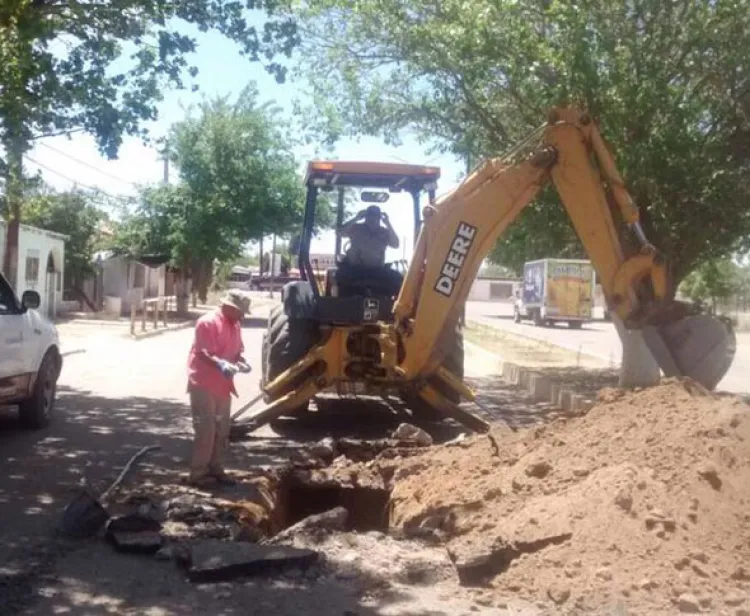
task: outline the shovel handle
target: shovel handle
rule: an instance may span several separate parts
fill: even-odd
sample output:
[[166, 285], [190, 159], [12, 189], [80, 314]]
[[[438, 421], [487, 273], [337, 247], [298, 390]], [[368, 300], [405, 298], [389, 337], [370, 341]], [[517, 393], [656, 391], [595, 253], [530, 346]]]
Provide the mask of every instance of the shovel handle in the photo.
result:
[[256, 396], [246, 404], [244, 405], [231, 415], [231, 421], [233, 421], [240, 416], [245, 413], [255, 404], [262, 398], [264, 392], [262, 392]]

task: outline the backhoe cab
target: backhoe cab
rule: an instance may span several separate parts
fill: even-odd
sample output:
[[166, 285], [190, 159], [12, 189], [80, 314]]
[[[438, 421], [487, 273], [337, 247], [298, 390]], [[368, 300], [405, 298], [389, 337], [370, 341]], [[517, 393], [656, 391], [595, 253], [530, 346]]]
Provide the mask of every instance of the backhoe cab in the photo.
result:
[[[346, 247], [341, 231], [348, 199], [360, 201], [355, 210], [372, 204], [379, 205], [389, 202], [391, 194], [404, 193], [410, 197], [416, 235], [420, 227], [421, 200], [425, 195], [429, 201], [434, 201], [437, 182], [440, 176], [440, 168], [398, 164], [333, 161], [335, 162], [310, 162], [305, 180], [307, 191], [305, 214], [300, 244], [299, 267], [306, 281], [315, 280], [315, 264], [310, 261], [310, 249], [319, 203], [323, 199], [336, 198], [336, 231], [334, 255], [338, 266], [326, 269], [323, 289], [304, 283], [288, 290], [293, 294], [313, 292], [315, 313], [312, 317], [321, 323], [338, 324], [356, 324], [392, 320], [392, 310], [395, 296], [386, 293], [380, 276], [375, 270], [356, 280], [343, 280], [338, 269], [345, 257]], [[405, 272], [406, 262], [397, 261], [387, 265]]]
[[[396, 296], [385, 292], [382, 282], [376, 271], [353, 280], [343, 280], [340, 274], [347, 247], [340, 231], [348, 206], [355, 200], [354, 211], [372, 204], [382, 205], [390, 201], [393, 194], [408, 194], [414, 221], [415, 238], [421, 226], [422, 204], [434, 203], [440, 169], [436, 167], [401, 164], [335, 161], [329, 162], [316, 161], [309, 164], [305, 180], [307, 192], [305, 213], [299, 248], [299, 268], [304, 280], [287, 284], [282, 291], [282, 305], [272, 310], [263, 342], [262, 384], [269, 402], [291, 394], [323, 369], [323, 362], [340, 376], [332, 384], [335, 393], [383, 396], [394, 392], [407, 402], [414, 412], [433, 419], [441, 416], [399, 381], [395, 368], [403, 358], [403, 350], [396, 342], [393, 310]], [[327, 268], [322, 277], [309, 254], [318, 210], [323, 199], [335, 202], [336, 219], [335, 254], [336, 266]], [[456, 325], [449, 362], [451, 369], [458, 379], [463, 378], [463, 344], [460, 330]], [[333, 338], [339, 340], [336, 355], [312, 360], [308, 355], [316, 346]], [[283, 411], [283, 415], [296, 415], [307, 410], [310, 401], [306, 399]], [[406, 272], [406, 261], [397, 261], [385, 265]], [[279, 376], [292, 368], [297, 377], [287, 380]], [[296, 364], [310, 358], [310, 365], [302, 368]], [[459, 402], [459, 395], [447, 391], [450, 399]], [[316, 381], [327, 381], [321, 374]]]
[[[552, 183], [596, 271], [611, 311], [630, 329], [639, 329], [666, 376], [688, 376], [712, 390], [728, 371], [735, 353], [735, 337], [730, 325], [706, 315], [692, 313], [689, 306], [675, 301], [666, 258], [650, 243], [639, 222], [639, 216], [599, 130], [588, 114], [569, 108], [552, 109], [546, 123], [507, 156], [485, 161], [451, 193], [435, 201], [436, 168], [353, 162], [312, 162], [306, 180], [308, 193], [299, 258], [304, 280], [284, 287], [282, 305], [272, 311], [263, 344], [263, 389], [269, 405], [249, 421], [249, 431], [283, 414], [304, 412], [311, 398], [323, 392], [399, 397], [416, 415], [454, 419], [476, 431], [488, 430], [488, 424], [457, 405], [461, 399], [476, 401], [474, 393], [463, 384], [463, 351], [459, 317], [481, 264], [498, 239], [544, 186]], [[331, 190], [337, 197], [337, 221], [342, 223], [347, 190], [360, 189], [363, 200], [386, 199], [385, 192], [405, 191], [412, 195], [417, 241], [396, 301], [378, 291], [377, 282], [366, 277], [344, 290], [337, 282], [337, 267], [327, 272], [325, 285], [319, 289], [308, 254], [319, 196]], [[420, 210], [419, 196], [426, 192], [429, 200]], [[336, 238], [336, 256], [341, 255], [341, 237]], [[622, 242], [625, 234], [631, 234], [635, 242]]]

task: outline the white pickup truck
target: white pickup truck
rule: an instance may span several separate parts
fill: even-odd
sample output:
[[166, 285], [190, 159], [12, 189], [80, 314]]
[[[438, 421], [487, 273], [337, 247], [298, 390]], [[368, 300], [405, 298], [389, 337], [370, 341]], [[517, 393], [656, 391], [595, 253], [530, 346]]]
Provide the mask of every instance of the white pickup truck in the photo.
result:
[[57, 382], [62, 366], [58, 333], [54, 325], [35, 310], [40, 304], [40, 295], [34, 291], [26, 291], [20, 302], [4, 277], [0, 272], [0, 406], [19, 405], [19, 421], [23, 427], [34, 429], [46, 426], [49, 422], [55, 401]]

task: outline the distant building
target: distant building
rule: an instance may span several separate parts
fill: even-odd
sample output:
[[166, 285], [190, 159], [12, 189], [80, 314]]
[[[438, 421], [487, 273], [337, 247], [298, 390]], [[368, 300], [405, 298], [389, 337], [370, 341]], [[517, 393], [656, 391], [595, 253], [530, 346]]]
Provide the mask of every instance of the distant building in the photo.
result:
[[314, 270], [319, 270], [324, 273], [327, 269], [336, 268], [336, 261], [334, 253], [329, 254], [325, 253], [310, 253], [310, 262]]
[[144, 257], [137, 259], [124, 255], [116, 255], [109, 251], [102, 251], [93, 256], [96, 275], [86, 280], [83, 290], [86, 296], [98, 310], [117, 315], [129, 315], [133, 303], [138, 307], [143, 299], [175, 295], [175, 274], [167, 265], [168, 257], [162, 256]]
[[[41, 301], [39, 311], [51, 318], [55, 318], [62, 300], [65, 247], [67, 236], [55, 232], [21, 224], [19, 231], [18, 259], [16, 275], [16, 285], [15, 292], [19, 298], [26, 290], [33, 290], [40, 294]], [[5, 221], [0, 221], [0, 266], [5, 253], [7, 229]]]
[[502, 278], [490, 276], [484, 276], [481, 274], [474, 280], [469, 293], [468, 300], [473, 301], [488, 301], [513, 303], [515, 291], [521, 286], [521, 280], [514, 278]]

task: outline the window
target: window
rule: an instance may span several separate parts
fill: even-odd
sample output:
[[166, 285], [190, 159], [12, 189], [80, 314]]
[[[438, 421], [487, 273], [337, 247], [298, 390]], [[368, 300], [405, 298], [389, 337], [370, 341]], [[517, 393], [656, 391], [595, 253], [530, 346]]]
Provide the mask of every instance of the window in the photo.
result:
[[25, 279], [27, 283], [37, 283], [39, 278], [39, 250], [28, 249], [26, 256]]
[[16, 303], [14, 296], [10, 287], [0, 275], [0, 315], [14, 314]]
[[133, 287], [136, 288], [145, 288], [145, 268], [142, 264], [136, 263], [135, 265]]

